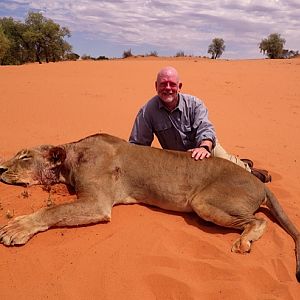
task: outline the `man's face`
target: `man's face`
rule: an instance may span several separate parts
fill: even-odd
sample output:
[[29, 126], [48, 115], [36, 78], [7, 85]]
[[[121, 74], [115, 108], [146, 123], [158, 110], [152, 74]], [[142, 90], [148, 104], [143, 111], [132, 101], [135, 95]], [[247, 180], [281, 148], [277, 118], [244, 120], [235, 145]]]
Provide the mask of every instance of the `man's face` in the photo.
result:
[[160, 98], [165, 104], [167, 107], [177, 105], [178, 97], [178, 92], [180, 91], [181, 85], [181, 84], [178, 79], [178, 76], [169, 72], [170, 73], [165, 73], [159, 76], [159, 77], [156, 82], [156, 89], [157, 93]]

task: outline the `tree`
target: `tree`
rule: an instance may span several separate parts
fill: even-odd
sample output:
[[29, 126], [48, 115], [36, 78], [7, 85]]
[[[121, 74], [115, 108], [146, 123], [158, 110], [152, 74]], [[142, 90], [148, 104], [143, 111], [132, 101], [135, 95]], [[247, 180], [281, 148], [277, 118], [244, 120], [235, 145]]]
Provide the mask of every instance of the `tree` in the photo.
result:
[[225, 44], [223, 39], [221, 38], [214, 38], [208, 48], [208, 53], [212, 55], [211, 58], [214, 59], [218, 58], [222, 55], [225, 50]]
[[4, 33], [3, 29], [2, 28], [1, 23], [0, 26], [0, 63], [1, 63], [3, 58], [5, 55], [7, 51], [10, 47], [10, 43], [9, 40]]
[[70, 37], [70, 31], [65, 27], [60, 28], [60, 25], [55, 23], [50, 19], [45, 18], [41, 13], [30, 12], [25, 21], [26, 26], [27, 24], [27, 29], [24, 35], [25, 39], [31, 46], [35, 51], [36, 59], [40, 64], [42, 59], [45, 59], [47, 63], [50, 61], [54, 61], [61, 60], [65, 55], [71, 51], [71, 45], [64, 41], [64, 37], [66, 36]]
[[259, 45], [260, 51], [267, 55], [270, 59], [275, 59], [282, 58], [284, 44], [286, 42], [284, 38], [281, 38], [281, 35], [278, 33], [272, 33], [266, 38], [261, 41]]
[[21, 64], [27, 61], [30, 61], [30, 56], [31, 56], [29, 47], [24, 40], [23, 34], [25, 30], [25, 25], [18, 21], [16, 21], [12, 18], [0, 18], [0, 24], [5, 35], [9, 42], [10, 47], [7, 50], [5, 54], [2, 58], [2, 64]]
[[[41, 13], [29, 12], [24, 23], [16, 21], [12, 18], [0, 18], [0, 24], [3, 33], [0, 40], [1, 48], [7, 51], [1, 50], [1, 64], [22, 64], [28, 62], [38, 61], [39, 63], [52, 61], [56, 61], [64, 59], [66, 55], [71, 52], [71, 45], [64, 40], [65, 36], [70, 37], [70, 33], [69, 29], [65, 27], [61, 27], [50, 19], [45, 18]], [[4, 44], [4, 39], [3, 34], [4, 34], [6, 42]], [[7, 44], [9, 44], [9, 48], [7, 48]]]

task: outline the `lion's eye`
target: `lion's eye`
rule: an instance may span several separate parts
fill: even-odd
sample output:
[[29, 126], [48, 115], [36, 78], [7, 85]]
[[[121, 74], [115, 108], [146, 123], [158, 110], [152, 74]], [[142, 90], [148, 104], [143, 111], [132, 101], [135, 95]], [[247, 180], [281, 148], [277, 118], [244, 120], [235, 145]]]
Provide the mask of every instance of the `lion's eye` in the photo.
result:
[[32, 158], [30, 155], [23, 153], [25, 154], [21, 154], [19, 157], [20, 160], [28, 160]]

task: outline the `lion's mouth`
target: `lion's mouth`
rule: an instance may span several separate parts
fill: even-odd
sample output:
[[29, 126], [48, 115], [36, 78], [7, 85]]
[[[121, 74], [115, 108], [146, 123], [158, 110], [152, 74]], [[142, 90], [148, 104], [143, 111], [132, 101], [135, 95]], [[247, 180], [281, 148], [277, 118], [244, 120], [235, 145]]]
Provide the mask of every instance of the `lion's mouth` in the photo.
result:
[[0, 168], [0, 181], [4, 183], [9, 184], [23, 186], [28, 186], [28, 183], [25, 182], [21, 180], [20, 179], [18, 176], [8, 171], [6, 167], [6, 169]]
[[0, 165], [0, 181], [3, 181], [2, 175], [9, 169], [5, 167]]

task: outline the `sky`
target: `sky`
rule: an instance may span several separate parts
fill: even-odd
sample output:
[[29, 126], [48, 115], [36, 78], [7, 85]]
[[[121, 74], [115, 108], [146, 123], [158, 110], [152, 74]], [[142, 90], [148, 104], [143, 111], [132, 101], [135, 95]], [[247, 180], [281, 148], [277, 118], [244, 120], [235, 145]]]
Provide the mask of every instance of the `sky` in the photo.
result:
[[205, 0], [116, 0], [112, 1], [84, 0], [0, 0], [0, 17], [12, 17], [16, 20], [23, 21], [29, 11], [40, 12], [46, 17], [61, 25], [69, 28], [72, 36], [67, 40], [73, 47], [73, 51], [80, 55], [86, 54], [96, 57], [103, 55], [109, 57], [122, 57], [124, 51], [130, 49], [134, 55], [142, 55], [155, 51], [161, 56], [174, 56], [177, 52], [182, 51], [187, 55], [202, 56], [209, 56], [207, 49], [213, 38], [224, 38], [226, 48], [222, 58], [233, 59], [258, 58], [264, 57], [258, 46], [262, 39], [275, 32], [279, 33], [286, 40], [285, 49], [300, 50], [300, 0]]

